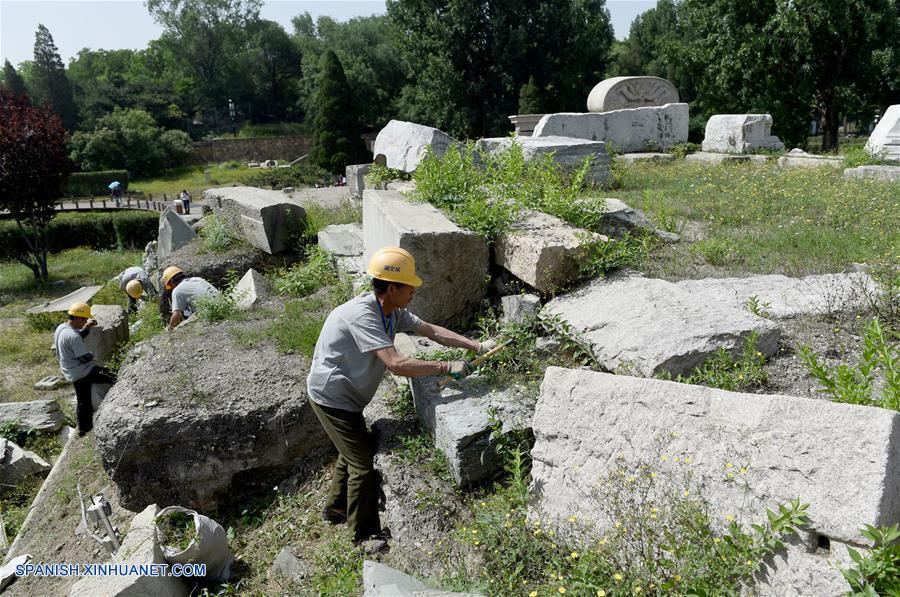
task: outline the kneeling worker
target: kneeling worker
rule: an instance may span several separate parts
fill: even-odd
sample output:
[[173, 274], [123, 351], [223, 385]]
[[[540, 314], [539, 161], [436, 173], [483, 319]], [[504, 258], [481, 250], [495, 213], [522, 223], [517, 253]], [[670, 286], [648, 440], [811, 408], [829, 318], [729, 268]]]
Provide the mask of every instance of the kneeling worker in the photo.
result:
[[129, 297], [128, 311], [132, 312], [136, 309], [137, 301], [145, 291], [151, 297], [156, 295], [156, 291], [152, 284], [148, 273], [141, 267], [134, 266], [126, 269], [118, 275], [119, 286]]
[[84, 303], [73, 303], [68, 310], [68, 320], [57, 327], [54, 333], [54, 345], [61, 370], [65, 379], [73, 383], [77, 397], [76, 410], [77, 425], [79, 436], [83, 436], [92, 429], [92, 384], [112, 384], [116, 382], [116, 375], [111, 371], [101, 366], [93, 360], [93, 355], [88, 351], [84, 338], [90, 333], [90, 329], [96, 325], [96, 321], [92, 319], [91, 307]]
[[375, 252], [368, 266], [368, 273], [372, 276], [373, 293], [355, 297], [333, 310], [326, 319], [316, 345], [307, 381], [308, 394], [311, 406], [339, 453], [327, 503], [322, 513], [324, 519], [333, 523], [347, 522], [352, 530], [356, 546], [371, 537], [377, 538], [381, 531], [378, 509], [379, 481], [374, 466], [375, 440], [367, 431], [362, 411], [372, 399], [387, 369], [397, 375], [410, 377], [448, 375], [461, 379], [470, 373], [466, 361], [425, 361], [404, 356], [394, 349], [394, 335], [399, 332], [414, 332], [446, 346], [482, 352], [492, 348], [493, 341], [482, 343], [468, 339], [447, 329], [423, 321], [406, 309], [422, 281], [415, 273], [415, 262], [411, 253], [396, 247], [387, 247]]
[[180, 268], [172, 266], [163, 271], [162, 282], [166, 291], [170, 296], [171, 309], [172, 313], [167, 326], [169, 331], [173, 330], [177, 325], [194, 314], [197, 309], [199, 298], [219, 295], [219, 291], [203, 278], [195, 277], [188, 278]]

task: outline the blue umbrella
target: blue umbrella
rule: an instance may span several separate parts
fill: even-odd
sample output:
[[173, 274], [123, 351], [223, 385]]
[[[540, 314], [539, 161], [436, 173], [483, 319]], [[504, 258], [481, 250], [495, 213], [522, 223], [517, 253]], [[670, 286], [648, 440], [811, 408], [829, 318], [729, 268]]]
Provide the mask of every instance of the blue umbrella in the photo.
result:
[[114, 181], [108, 185], [109, 190], [110, 189], [113, 189], [118, 187], [121, 186], [121, 183], [117, 181]]

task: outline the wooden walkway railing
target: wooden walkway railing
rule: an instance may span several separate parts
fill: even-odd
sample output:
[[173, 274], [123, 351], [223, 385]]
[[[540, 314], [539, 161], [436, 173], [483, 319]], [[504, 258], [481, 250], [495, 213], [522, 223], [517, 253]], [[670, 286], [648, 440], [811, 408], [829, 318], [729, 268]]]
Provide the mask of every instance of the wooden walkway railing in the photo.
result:
[[56, 206], [56, 211], [87, 211], [97, 209], [114, 210], [118, 209], [139, 210], [162, 212], [169, 203], [169, 201], [156, 201], [152, 199], [152, 196], [146, 199], [136, 198], [126, 196], [122, 198], [117, 206], [113, 199], [107, 198], [99, 199], [95, 198], [69, 199], [58, 202]]

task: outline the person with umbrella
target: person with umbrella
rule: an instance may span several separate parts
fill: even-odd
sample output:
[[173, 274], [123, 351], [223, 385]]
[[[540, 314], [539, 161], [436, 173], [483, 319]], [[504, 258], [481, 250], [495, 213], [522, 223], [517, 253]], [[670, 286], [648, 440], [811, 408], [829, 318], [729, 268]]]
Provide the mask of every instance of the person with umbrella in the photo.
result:
[[113, 181], [108, 187], [111, 191], [111, 197], [115, 203], [116, 207], [121, 207], [121, 199], [122, 195], [121, 184], [119, 181]]

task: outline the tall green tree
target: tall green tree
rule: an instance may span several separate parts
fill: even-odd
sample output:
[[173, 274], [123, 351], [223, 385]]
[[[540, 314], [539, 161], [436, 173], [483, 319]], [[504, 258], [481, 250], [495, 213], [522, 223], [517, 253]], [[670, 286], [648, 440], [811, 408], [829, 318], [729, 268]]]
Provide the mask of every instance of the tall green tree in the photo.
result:
[[3, 86], [14, 96], [22, 95], [27, 93], [27, 89], [23, 79], [10, 62], [7, 59], [4, 64], [3, 74], [4, 72]]
[[342, 66], [336, 54], [332, 50], [328, 50], [322, 55], [313, 121], [314, 135], [313, 145], [310, 151], [310, 159], [316, 164], [333, 173], [342, 172], [348, 164], [357, 163], [365, 156], [366, 150], [361, 135], [358, 113], [355, 101]]
[[413, 75], [401, 98], [401, 111], [406, 118], [439, 127], [456, 136], [503, 134], [509, 129], [508, 115], [516, 113], [520, 90], [532, 74], [545, 97], [546, 109], [556, 111], [583, 110], [589, 90], [604, 77], [613, 36], [604, 0], [540, 0], [528, 5], [529, 18], [522, 18], [522, 4], [509, 0], [387, 0], [388, 16], [397, 28], [403, 57]]
[[252, 64], [247, 73], [252, 80], [259, 107], [258, 117], [263, 115], [272, 120], [285, 120], [295, 112], [297, 97], [296, 82], [301, 73], [301, 58], [299, 50], [280, 24], [272, 21], [262, 20], [248, 27], [249, 35], [247, 56]]
[[59, 116], [67, 130], [74, 130], [78, 116], [71, 85], [66, 75], [64, 66], [49, 30], [40, 23], [36, 32], [34, 50], [34, 60], [32, 71], [31, 89], [33, 93], [33, 98], [36, 103], [48, 103], [55, 113]]
[[24, 241], [25, 251], [14, 255], [16, 259], [31, 269], [36, 279], [44, 280], [48, 278], [47, 258], [49, 250], [47, 228], [55, 213], [55, 204], [62, 195], [72, 166], [67, 154], [67, 136], [61, 120], [46, 104], [39, 107], [32, 106], [25, 95], [14, 95], [0, 87], [0, 210], [7, 210], [16, 222]]

